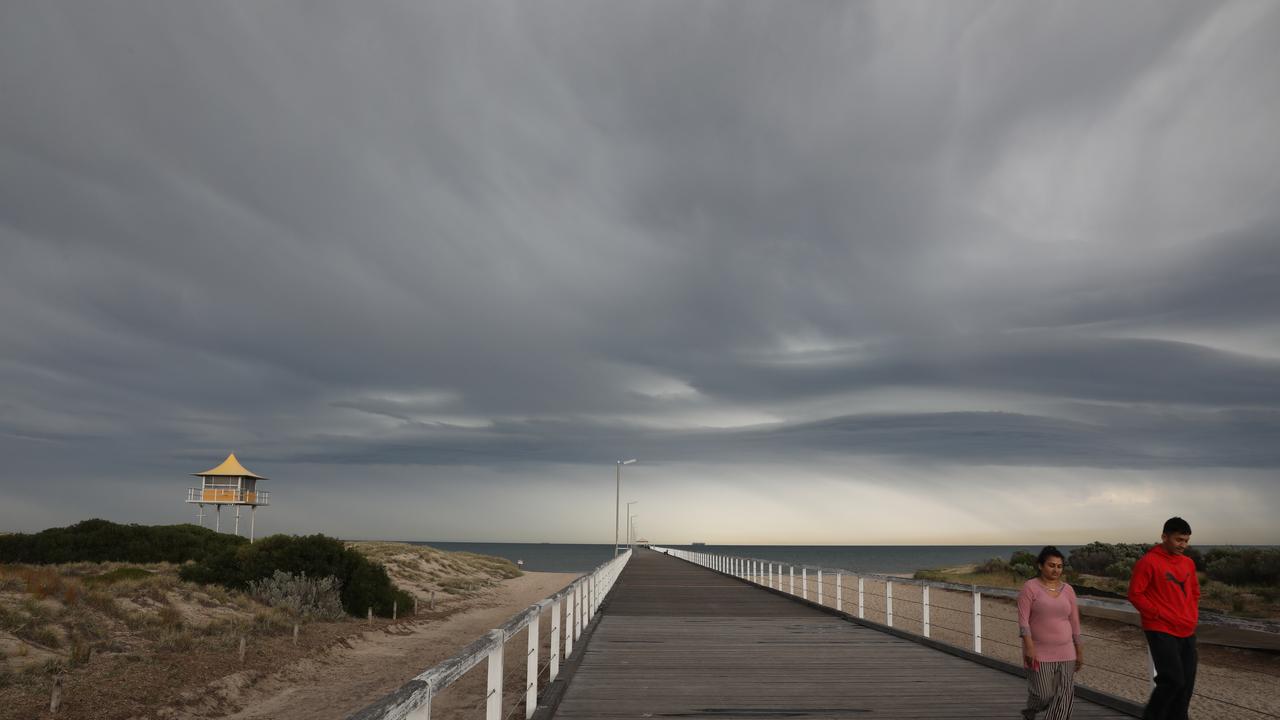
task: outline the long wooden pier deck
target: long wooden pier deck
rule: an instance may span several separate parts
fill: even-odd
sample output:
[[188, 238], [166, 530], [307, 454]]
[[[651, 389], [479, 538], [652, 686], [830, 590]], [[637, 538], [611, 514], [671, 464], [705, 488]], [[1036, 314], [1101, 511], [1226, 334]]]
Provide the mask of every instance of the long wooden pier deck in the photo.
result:
[[[619, 577], [552, 717], [603, 720], [620, 718], [1017, 718], [1026, 698], [1025, 679], [843, 619], [738, 580], [656, 552], [639, 550]], [[1073, 718], [1128, 718], [1126, 714], [1077, 698]]]

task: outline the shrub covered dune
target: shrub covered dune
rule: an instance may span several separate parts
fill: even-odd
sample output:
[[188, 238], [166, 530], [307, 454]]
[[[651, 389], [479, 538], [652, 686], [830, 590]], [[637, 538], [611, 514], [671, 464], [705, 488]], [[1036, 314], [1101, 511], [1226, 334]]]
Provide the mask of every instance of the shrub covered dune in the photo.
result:
[[[1270, 617], [1280, 615], [1280, 548], [1230, 547], [1213, 547], [1203, 551], [1192, 546], [1186, 553], [1195, 563], [1202, 585], [1202, 605], [1211, 609], [1243, 615]], [[1104, 595], [1124, 595], [1135, 562], [1153, 546], [1149, 544], [1093, 542], [1070, 551], [1066, 564], [1066, 580], [1086, 592], [1097, 591]], [[1009, 559], [993, 558], [965, 572], [930, 570], [918, 572], [917, 578], [966, 582], [998, 586], [1014, 586], [1037, 574], [1035, 555], [1018, 550]]]
[[243, 538], [191, 525], [157, 526], [121, 525], [102, 520], [87, 520], [65, 528], [53, 528], [37, 533], [0, 536], [0, 563], [39, 565], [85, 562], [172, 563], [181, 565], [179, 573], [181, 580], [270, 596], [287, 592], [295, 597], [285, 602], [298, 604], [301, 598], [311, 597], [315, 608], [330, 602], [327, 598], [336, 590], [343, 610], [352, 615], [363, 615], [370, 607], [377, 616], [391, 617], [395, 602], [403, 609], [412, 605], [412, 598], [393, 584], [384, 568], [338, 540], [321, 535], [299, 537], [274, 534], [251, 544]]

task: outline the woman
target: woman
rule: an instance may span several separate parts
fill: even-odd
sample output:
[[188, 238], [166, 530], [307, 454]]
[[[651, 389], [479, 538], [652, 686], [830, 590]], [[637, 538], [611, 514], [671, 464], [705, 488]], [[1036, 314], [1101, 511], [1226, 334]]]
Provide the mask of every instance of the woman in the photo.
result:
[[1064, 566], [1064, 555], [1055, 547], [1049, 546], [1042, 549], [1037, 558], [1039, 575], [1024, 584], [1018, 600], [1019, 627], [1023, 645], [1023, 662], [1028, 671], [1028, 703], [1022, 714], [1026, 720], [1034, 720], [1038, 712], [1047, 710], [1044, 720], [1069, 720], [1074, 696], [1074, 674], [1083, 664], [1083, 649], [1081, 644], [1079, 616], [1074, 590], [1061, 579]]

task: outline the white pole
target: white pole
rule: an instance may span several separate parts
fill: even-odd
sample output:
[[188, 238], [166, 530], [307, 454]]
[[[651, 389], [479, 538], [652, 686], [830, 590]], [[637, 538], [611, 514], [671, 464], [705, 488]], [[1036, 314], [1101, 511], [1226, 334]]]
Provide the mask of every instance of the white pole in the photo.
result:
[[215, 528], [216, 532], [220, 532], [220, 510], [221, 504], [215, 504], [216, 514], [216, 524]]
[[526, 720], [532, 717], [537, 707], [537, 688], [538, 666], [539, 632], [540, 616], [535, 614], [527, 628], [527, 671], [526, 675], [527, 681], [525, 702], [526, 706]]
[[886, 580], [886, 613], [887, 625], [892, 628], [893, 625], [893, 584], [891, 580]]
[[789, 566], [789, 593], [795, 596], [795, 587], [794, 566]]
[[974, 651], [980, 655], [982, 651], [981, 642], [981, 621], [982, 617], [981, 610], [981, 593], [976, 590], [973, 593], [973, 621]]
[[549, 681], [554, 681], [558, 675], [559, 671], [560, 655], [560, 631], [561, 627], [560, 612], [560, 602], [557, 600], [552, 602], [551, 609], [550, 648], [549, 647], [550, 656], [549, 660], [550, 664], [549, 677]]
[[842, 585], [842, 573], [837, 571], [835, 580], [836, 594], [836, 606], [839, 611], [843, 612]]
[[250, 539], [252, 545], [255, 535], [256, 505], [252, 505], [251, 508], [251, 524]]
[[618, 552], [619, 521], [620, 519], [620, 475], [622, 463], [618, 461], [616, 467], [616, 485], [615, 508], [615, 539], [613, 556], [617, 558]]
[[865, 620], [864, 584], [864, 578], [860, 576], [858, 578], [858, 617]]
[[820, 568], [817, 572], [817, 603], [822, 606], [823, 603], [823, 572]]
[[930, 637], [930, 586], [926, 584], [922, 589], [922, 618], [923, 634], [926, 638]]
[[241, 506], [238, 504], [236, 504], [235, 509], [235, 535], [239, 536], [238, 535], [238, 531], [241, 511]]
[[566, 661], [570, 656], [572, 652], [573, 642], [573, 619], [574, 613], [572, 609], [573, 601], [573, 590], [565, 597], [564, 608], [565, 613], [564, 620], [564, 657]]
[[488, 690], [486, 705], [486, 720], [502, 720], [502, 689], [504, 650], [505, 640], [503, 631], [494, 629], [489, 634], [496, 642], [496, 646], [491, 650], [488, 656], [487, 678]]
[[807, 567], [802, 566], [802, 595], [803, 599], [808, 599], [807, 575]]

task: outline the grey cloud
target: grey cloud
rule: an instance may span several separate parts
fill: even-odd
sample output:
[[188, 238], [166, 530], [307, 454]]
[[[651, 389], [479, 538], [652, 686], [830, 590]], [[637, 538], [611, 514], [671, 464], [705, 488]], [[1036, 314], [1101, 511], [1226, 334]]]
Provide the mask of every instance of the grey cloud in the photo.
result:
[[[1275, 465], [1267, 440], [1280, 392], [1277, 358], [1184, 341], [1183, 333], [1210, 328], [1273, 341], [1279, 304], [1273, 131], [1278, 75], [1267, 72], [1280, 12], [1239, 4], [1020, 7], [976, 2], [923, 6], [829, 3], [519, 3], [179, 5], [139, 2], [74, 9], [51, 2], [5, 7], [0, 35], [0, 446], [25, 472], [74, 475], [75, 455], [157, 467], [241, 447], [270, 462], [525, 466], [609, 461], [624, 448], [680, 460], [885, 454], [901, 461], [1131, 467]], [[864, 413], [859, 394], [897, 390], [948, 392], [968, 398], [966, 412]], [[776, 424], [729, 430], [691, 427], [699, 413], [784, 418]], [[1110, 407], [1086, 421], [1048, 405], [1075, 402]], [[992, 396], [1020, 398], [1028, 407], [1000, 414]]]

